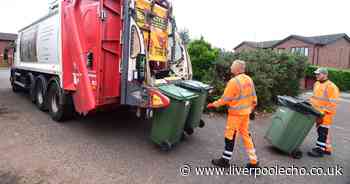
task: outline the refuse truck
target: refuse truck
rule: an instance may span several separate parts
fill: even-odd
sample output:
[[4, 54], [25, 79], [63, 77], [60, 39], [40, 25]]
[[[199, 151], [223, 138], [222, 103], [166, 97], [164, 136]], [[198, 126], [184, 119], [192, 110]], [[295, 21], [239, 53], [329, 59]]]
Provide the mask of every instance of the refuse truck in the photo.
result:
[[[19, 31], [15, 51], [14, 62], [11, 67], [10, 81], [14, 92], [24, 91], [29, 93], [30, 100], [42, 111], [48, 111], [53, 120], [61, 122], [71, 118], [74, 113], [85, 115], [103, 109], [120, 106], [127, 106], [135, 108], [137, 117], [144, 117], [153, 121], [155, 126], [165, 119], [152, 116], [165, 116], [161, 114], [153, 114], [183, 101], [187, 108], [191, 104], [186, 98], [174, 98], [176, 91], [168, 92], [165, 86], [192, 79], [192, 69], [188, 52], [179, 35], [174, 17], [172, 4], [166, 0], [49, 0], [49, 13], [40, 19]], [[181, 125], [175, 131], [177, 136], [185, 128]], [[183, 119], [187, 119], [189, 108], [185, 112], [176, 111], [183, 114]], [[153, 138], [160, 131], [154, 131]], [[172, 123], [185, 124], [185, 122], [174, 122]], [[159, 127], [152, 127], [163, 132]], [[172, 140], [176, 143], [177, 139]]]
[[190, 80], [192, 76], [191, 62], [187, 51], [178, 34], [171, 4], [165, 0], [51, 0], [49, 14], [19, 31], [18, 39], [16, 45], [15, 60], [11, 68], [10, 82], [14, 91], [28, 91], [31, 99], [40, 110], [48, 110], [52, 118], [57, 121], [61, 121], [70, 117], [75, 110], [80, 114], [85, 115], [91, 112], [111, 106], [126, 105], [138, 108], [138, 115], [150, 116], [152, 109], [167, 107], [171, 103], [168, 97], [161, 93], [155, 85], [169, 83], [176, 80]]
[[299, 147], [301, 145], [313, 126], [315, 125], [316, 119], [323, 116], [323, 114], [317, 110], [312, 107], [307, 101], [287, 96], [278, 96], [278, 103], [280, 106], [275, 114], [273, 115], [271, 125], [266, 134], [265, 137], [274, 147], [291, 156], [296, 159], [302, 158], [303, 154]]

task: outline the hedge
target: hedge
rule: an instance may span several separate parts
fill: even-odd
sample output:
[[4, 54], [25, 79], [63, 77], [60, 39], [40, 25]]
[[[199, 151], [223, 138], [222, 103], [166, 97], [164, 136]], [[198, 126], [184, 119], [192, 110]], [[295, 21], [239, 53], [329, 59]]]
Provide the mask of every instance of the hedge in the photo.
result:
[[[350, 91], [350, 70], [338, 69], [332, 68], [327, 68], [329, 73], [329, 75], [328, 76], [330, 80], [336, 84], [341, 91]], [[306, 73], [306, 77], [313, 78], [315, 77], [314, 71], [317, 70], [318, 66], [310, 65], [307, 68]]]
[[214, 93], [209, 97], [211, 101], [220, 98], [224, 90], [226, 82], [231, 79], [230, 66], [235, 59], [240, 59], [247, 62], [247, 74], [251, 76], [254, 81], [259, 101], [258, 110], [262, 111], [263, 110], [272, 111], [278, 95], [282, 95], [297, 96], [301, 92], [300, 87], [300, 80], [304, 78], [307, 65], [307, 58], [302, 56], [285, 53], [280, 53], [270, 50], [258, 50], [256, 51], [244, 52], [237, 54], [227, 52], [221, 53], [215, 64], [215, 76], [213, 76], [212, 84], [215, 88]]

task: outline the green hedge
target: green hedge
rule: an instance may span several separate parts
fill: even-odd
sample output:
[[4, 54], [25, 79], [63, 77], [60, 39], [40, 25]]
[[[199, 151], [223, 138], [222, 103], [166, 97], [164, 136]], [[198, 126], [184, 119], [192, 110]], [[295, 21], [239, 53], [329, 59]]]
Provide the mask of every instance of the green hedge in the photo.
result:
[[[329, 75], [329, 79], [336, 84], [341, 91], [350, 91], [350, 70], [344, 70], [332, 68], [328, 68]], [[310, 65], [307, 68], [306, 72], [306, 76], [310, 78], [315, 78], [314, 71], [317, 70], [318, 66]]]
[[[232, 78], [230, 71], [230, 66], [235, 59], [239, 59], [247, 61], [247, 72], [252, 78], [255, 84], [259, 102], [258, 103], [258, 110], [263, 111], [272, 111], [275, 103], [277, 95], [282, 95], [297, 96], [300, 92], [300, 80], [304, 78], [307, 65], [307, 58], [302, 56], [285, 53], [280, 53], [270, 50], [259, 50], [237, 54], [212, 47], [210, 43], [206, 42], [203, 37], [202, 38], [189, 42], [188, 49], [191, 58], [193, 69], [194, 79], [210, 84], [214, 87], [213, 93], [209, 95], [208, 99], [209, 103], [220, 98], [228, 81]], [[224, 108], [222, 108], [217, 111], [223, 112]]]
[[244, 52], [237, 54], [227, 52], [221, 53], [215, 64], [215, 75], [213, 78], [212, 84], [216, 89], [210, 97], [210, 100], [218, 99], [222, 95], [226, 82], [231, 79], [230, 66], [233, 60], [240, 59], [247, 62], [247, 74], [251, 76], [255, 84], [259, 103], [258, 108], [261, 112], [263, 110], [272, 111], [278, 95], [282, 95], [297, 96], [300, 92], [300, 80], [304, 78], [307, 65], [307, 58], [302, 56], [294, 55], [286, 53], [281, 53], [281, 54], [271, 50], [256, 50], [258, 51]]

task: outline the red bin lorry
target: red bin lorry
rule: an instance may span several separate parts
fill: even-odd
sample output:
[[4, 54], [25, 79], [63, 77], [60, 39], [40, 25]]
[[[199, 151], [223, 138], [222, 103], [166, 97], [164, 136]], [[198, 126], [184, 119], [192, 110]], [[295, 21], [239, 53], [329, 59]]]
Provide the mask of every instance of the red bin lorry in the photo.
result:
[[[156, 89], [155, 85], [173, 80], [187, 80], [192, 78], [192, 71], [190, 59], [185, 47], [178, 33], [172, 10], [172, 4], [165, 0], [51, 0], [49, 14], [19, 31], [19, 35], [16, 44], [14, 64], [12, 64], [10, 81], [14, 92], [23, 91], [29, 92], [30, 99], [34, 102], [39, 109], [49, 111], [51, 117], [56, 121], [64, 121], [71, 117], [74, 112], [84, 115], [97, 110], [115, 106], [126, 105], [138, 108], [137, 112], [151, 112], [155, 108], [163, 108], [169, 105], [169, 99]], [[151, 113], [139, 113], [147, 116]]]

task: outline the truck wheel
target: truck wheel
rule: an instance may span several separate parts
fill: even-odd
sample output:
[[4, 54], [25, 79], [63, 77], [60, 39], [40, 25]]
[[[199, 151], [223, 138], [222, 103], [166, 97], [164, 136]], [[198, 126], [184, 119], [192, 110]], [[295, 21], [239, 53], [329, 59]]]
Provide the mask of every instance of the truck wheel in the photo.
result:
[[10, 84], [12, 85], [12, 90], [14, 93], [18, 93], [21, 92], [22, 88], [19, 86], [13, 83], [14, 84]]
[[31, 101], [34, 103], [35, 103], [35, 78], [33, 74], [31, 73], [29, 73], [27, 77], [27, 86], [28, 84], [27, 88], [29, 92], [29, 96]]
[[11, 72], [10, 83], [11, 81], [12, 91], [15, 93], [17, 93], [21, 91], [23, 89], [21, 87], [15, 84], [15, 79], [16, 81], [15, 77], [14, 72]]
[[46, 94], [47, 84], [46, 80], [43, 76], [39, 76], [36, 81], [35, 90], [35, 99], [36, 105], [39, 109], [43, 111], [47, 110], [46, 103]]
[[64, 94], [63, 90], [61, 89], [57, 80], [54, 80], [51, 84], [49, 88], [48, 95], [48, 107], [51, 118], [57, 122], [62, 122], [66, 120], [70, 119], [73, 117], [74, 111], [71, 95], [67, 94]]

